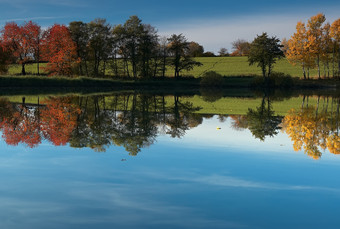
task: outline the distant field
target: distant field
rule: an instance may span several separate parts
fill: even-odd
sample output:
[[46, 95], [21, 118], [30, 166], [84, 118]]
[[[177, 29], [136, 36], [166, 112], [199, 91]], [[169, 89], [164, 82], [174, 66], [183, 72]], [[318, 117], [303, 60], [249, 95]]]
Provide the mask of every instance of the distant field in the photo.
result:
[[[247, 57], [203, 57], [195, 59], [203, 64], [203, 66], [198, 67], [187, 73], [196, 76], [202, 76], [204, 72], [209, 71], [215, 71], [223, 75], [228, 76], [239, 76], [246, 75], [244, 76], [255, 75], [262, 75], [261, 69], [256, 66], [249, 66], [247, 59]], [[300, 66], [294, 66], [289, 63], [286, 59], [280, 59], [274, 66], [274, 71], [278, 72], [282, 72], [294, 76], [299, 77], [303, 77], [302, 70]], [[311, 76], [316, 76], [318, 71], [312, 70], [310, 73]]]
[[[261, 75], [261, 69], [255, 66], [249, 66], [247, 61], [247, 57], [200, 57], [194, 59], [200, 62], [204, 65], [195, 68], [191, 71], [187, 72], [183, 72], [182, 74], [187, 75], [192, 75], [196, 77], [200, 77], [207, 71], [215, 71], [223, 75], [228, 76], [242, 76], [257, 75]], [[294, 66], [289, 63], [286, 59], [278, 60], [278, 63], [274, 65], [274, 71], [281, 72], [294, 76], [298, 77], [302, 77], [302, 71], [300, 66]], [[21, 66], [17, 65], [12, 65], [9, 70], [9, 74], [12, 75], [21, 74]], [[29, 74], [37, 74], [37, 69], [36, 64], [27, 64], [26, 67], [26, 72]], [[167, 76], [173, 76], [173, 69], [168, 69], [166, 73]], [[310, 75], [314, 76], [318, 75], [316, 70], [311, 70]], [[39, 72], [44, 73], [43, 66], [44, 68], [45, 64], [40, 64], [41, 68]], [[106, 73], [109, 74], [110, 70]]]

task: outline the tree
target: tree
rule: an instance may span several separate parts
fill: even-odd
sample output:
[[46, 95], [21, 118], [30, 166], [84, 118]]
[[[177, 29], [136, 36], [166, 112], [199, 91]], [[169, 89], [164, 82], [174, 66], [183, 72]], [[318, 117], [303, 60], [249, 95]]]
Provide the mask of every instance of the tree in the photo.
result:
[[196, 66], [200, 66], [201, 64], [202, 63], [193, 60], [185, 55], [189, 48], [189, 43], [188, 43], [186, 38], [181, 34], [178, 35], [174, 34], [168, 39], [169, 44], [168, 45], [168, 50], [172, 57], [170, 64], [174, 69], [174, 75], [175, 79], [180, 77], [180, 72], [183, 70], [190, 70]]
[[38, 76], [40, 73], [40, 69], [39, 65], [41, 53], [40, 53], [42, 33], [41, 27], [38, 24], [31, 21], [30, 21], [24, 25], [23, 28], [25, 39], [27, 41], [28, 45], [30, 48], [30, 55], [33, 55], [34, 59], [37, 64], [37, 70]]
[[309, 43], [310, 49], [310, 55], [314, 55], [315, 57], [316, 63], [318, 70], [318, 76], [319, 80], [321, 78], [320, 67], [320, 60], [323, 52], [322, 45], [322, 37], [323, 35], [322, 26], [326, 19], [324, 14], [318, 14], [317, 15], [312, 17], [308, 20], [307, 27], [307, 35]]
[[287, 58], [290, 63], [294, 65], [299, 64], [301, 65], [303, 72], [304, 79], [308, 78], [307, 77], [306, 71], [307, 69], [308, 77], [309, 79], [309, 69], [313, 67], [314, 65], [314, 59], [312, 55], [310, 53], [310, 47], [308, 43], [307, 31], [304, 23], [300, 22], [298, 22], [296, 27], [296, 31], [294, 34], [288, 42], [288, 49], [286, 55]]
[[90, 59], [92, 60], [93, 67], [91, 70], [91, 75], [96, 76], [105, 75], [106, 65], [107, 62], [112, 53], [112, 49], [113, 41], [111, 27], [104, 19], [97, 18], [88, 24], [89, 34], [89, 42], [88, 46]]
[[55, 24], [44, 33], [44, 37], [42, 42], [43, 56], [45, 60], [49, 61], [45, 69], [52, 75], [72, 75], [73, 71], [72, 70], [73, 66], [78, 62], [76, 50], [76, 45], [73, 41], [70, 34], [69, 30], [66, 26], [62, 25]]
[[[322, 51], [321, 54], [320, 60], [321, 60], [324, 66], [324, 76], [330, 77], [329, 68], [329, 63], [331, 60], [331, 55], [333, 46], [331, 37], [330, 32], [330, 24], [328, 23], [326, 23], [322, 29], [321, 46]], [[327, 75], [326, 72], [326, 67], [327, 69]]]
[[[330, 30], [330, 34], [333, 40], [333, 69], [334, 69], [334, 65], [336, 53], [337, 51], [338, 58], [337, 56], [338, 62], [338, 77], [340, 73], [340, 18], [338, 19], [332, 23]], [[334, 70], [333, 71], [333, 75], [335, 75], [334, 72]]]
[[221, 48], [218, 53], [219, 53], [219, 55], [220, 57], [229, 56], [228, 50], [225, 48]]
[[263, 33], [262, 35], [256, 37], [252, 43], [250, 45], [250, 49], [248, 59], [249, 64], [253, 66], [257, 62], [257, 66], [261, 68], [263, 75], [263, 77], [268, 78], [270, 75], [272, 71], [273, 66], [276, 62], [276, 60], [282, 57], [283, 53], [281, 49], [282, 45], [280, 45], [280, 40], [274, 36], [275, 37], [268, 37], [267, 33]]
[[40, 26], [30, 21], [23, 24], [25, 25], [20, 26], [13, 22], [6, 23], [2, 32], [2, 38], [5, 43], [7, 43], [13, 55], [17, 60], [18, 63], [22, 65], [22, 72], [21, 70], [22, 75], [26, 75], [25, 66], [36, 54], [39, 46], [39, 40], [38, 38], [40, 34]]
[[80, 21], [74, 21], [69, 24], [69, 30], [73, 41], [76, 45], [76, 48], [77, 56], [80, 60], [79, 67], [79, 74], [83, 76], [84, 72], [83, 67], [85, 67], [85, 72], [88, 77], [88, 74], [89, 76], [87, 63], [88, 59], [88, 54], [89, 34], [89, 29], [88, 24], [85, 23]]
[[5, 73], [7, 73], [9, 66], [11, 58], [11, 54], [10, 50], [6, 44], [0, 40], [0, 74]]
[[250, 43], [245, 40], [241, 39], [235, 40], [237, 41], [232, 42], [232, 47], [234, 51], [233, 51], [232, 55], [235, 56], [245, 56], [249, 54], [250, 48]]
[[188, 49], [186, 55], [190, 57], [202, 57], [204, 52], [204, 50], [203, 46], [197, 43], [198, 42], [191, 41], [188, 45]]

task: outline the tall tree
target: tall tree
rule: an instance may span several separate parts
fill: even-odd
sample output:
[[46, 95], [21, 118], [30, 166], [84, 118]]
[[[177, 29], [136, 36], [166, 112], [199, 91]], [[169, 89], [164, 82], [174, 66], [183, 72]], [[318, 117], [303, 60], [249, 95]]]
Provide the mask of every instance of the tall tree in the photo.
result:
[[18, 63], [22, 65], [22, 72], [21, 70], [22, 75], [26, 75], [25, 65], [34, 57], [39, 46], [38, 38], [40, 34], [40, 26], [39, 26], [31, 21], [29, 21], [20, 26], [13, 22], [6, 23], [2, 32], [2, 38], [4, 42], [8, 44], [11, 51], [16, 58]]
[[84, 71], [83, 66], [85, 69], [85, 73], [87, 76], [89, 75], [88, 70], [87, 64], [88, 58], [88, 49], [87, 47], [89, 43], [89, 33], [88, 24], [85, 23], [81, 21], [74, 21], [69, 24], [69, 28], [72, 40], [75, 42], [76, 46], [77, 57], [80, 59], [79, 68], [79, 74], [82, 75], [84, 74]]
[[[313, 67], [314, 65], [314, 59], [312, 55], [310, 53], [310, 46], [308, 43], [307, 30], [304, 23], [300, 22], [298, 22], [296, 27], [296, 31], [288, 42], [288, 49], [286, 55], [287, 58], [290, 63], [294, 65], [299, 64], [301, 65], [303, 72], [304, 79], [306, 79], [308, 75], [308, 79], [309, 78], [309, 69]], [[307, 71], [308, 74], [307, 75], [306, 72]]]
[[251, 44], [248, 59], [249, 64], [252, 65], [256, 63], [258, 67], [260, 67], [262, 71], [263, 77], [267, 78], [270, 76], [273, 66], [276, 62], [276, 60], [282, 57], [283, 53], [281, 49], [282, 45], [280, 45], [280, 40], [274, 36], [275, 37], [268, 37], [267, 33], [263, 33], [262, 35], [258, 35]]
[[70, 34], [69, 30], [66, 26], [62, 25], [55, 24], [44, 33], [44, 37], [42, 43], [43, 54], [43, 58], [48, 61], [46, 68], [50, 75], [67, 75], [69, 76], [73, 74], [72, 67], [78, 62], [76, 50], [76, 45], [73, 41]]
[[169, 44], [168, 45], [169, 54], [170, 53], [172, 58], [170, 64], [174, 69], [174, 77], [176, 78], [180, 77], [180, 72], [183, 70], [189, 70], [196, 66], [200, 66], [202, 64], [199, 62], [197, 62], [186, 56], [186, 52], [187, 52], [189, 48], [189, 44], [186, 38], [181, 34], [178, 35], [174, 34], [168, 39]]
[[309, 42], [310, 48], [310, 54], [314, 55], [316, 59], [316, 63], [318, 70], [318, 77], [320, 80], [321, 76], [320, 65], [320, 61], [323, 51], [322, 45], [322, 41], [323, 31], [322, 26], [326, 19], [324, 14], [318, 14], [314, 16], [313, 16], [308, 20], [307, 27], [307, 34]]
[[[332, 23], [330, 30], [330, 33], [333, 40], [333, 70], [334, 68], [334, 63], [336, 58], [336, 54], [337, 52], [338, 66], [338, 77], [340, 74], [340, 18], [338, 19]], [[334, 76], [334, 73], [333, 74]]]
[[113, 43], [111, 27], [106, 21], [105, 19], [96, 19], [88, 24], [89, 30], [89, 54], [92, 61], [93, 62], [92, 75], [97, 76], [101, 75], [105, 75], [106, 65], [107, 62], [112, 53], [112, 47]]

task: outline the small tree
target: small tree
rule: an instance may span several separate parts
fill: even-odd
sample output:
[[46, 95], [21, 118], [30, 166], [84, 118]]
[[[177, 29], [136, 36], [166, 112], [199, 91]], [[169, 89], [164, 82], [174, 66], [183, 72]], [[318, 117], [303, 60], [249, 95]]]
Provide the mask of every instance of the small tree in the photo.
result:
[[220, 57], [230, 56], [229, 55], [228, 50], [225, 48], [220, 48], [220, 49], [218, 53]]
[[272, 71], [273, 66], [276, 62], [276, 60], [284, 56], [284, 55], [281, 49], [282, 45], [280, 45], [280, 40], [274, 36], [275, 37], [268, 37], [267, 33], [263, 33], [262, 35], [256, 37], [252, 43], [250, 45], [250, 49], [248, 59], [249, 65], [254, 65], [256, 62], [258, 67], [262, 67], [261, 68], [263, 75], [264, 78], [269, 77]]

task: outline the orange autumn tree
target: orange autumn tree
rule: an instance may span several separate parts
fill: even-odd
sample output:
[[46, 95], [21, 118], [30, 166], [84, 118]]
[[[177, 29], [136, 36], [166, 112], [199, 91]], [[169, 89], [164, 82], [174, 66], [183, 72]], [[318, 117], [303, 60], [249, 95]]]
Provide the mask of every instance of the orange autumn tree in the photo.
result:
[[320, 67], [320, 61], [323, 51], [322, 44], [323, 30], [322, 26], [326, 19], [325, 15], [321, 13], [311, 17], [308, 21], [307, 26], [307, 33], [310, 49], [310, 54], [314, 56], [315, 58], [316, 64], [318, 71], [318, 76], [319, 80], [321, 78]]
[[304, 79], [306, 79], [307, 78], [306, 69], [308, 74], [308, 79], [309, 77], [309, 69], [314, 66], [313, 62], [313, 58], [310, 54], [307, 35], [307, 31], [304, 23], [300, 22], [298, 22], [296, 28], [296, 32], [291, 38], [288, 42], [288, 47], [289, 47], [287, 51], [286, 56], [289, 62], [294, 65], [299, 64], [301, 65], [303, 72]]
[[66, 26], [56, 24], [50, 28], [45, 32], [44, 37], [42, 43], [42, 47], [43, 55], [44, 60], [48, 61], [47, 65], [45, 69], [52, 75], [63, 75], [68, 76], [72, 75], [72, 69], [78, 62], [76, 49], [76, 45], [72, 39], [69, 30]]
[[53, 98], [43, 102], [47, 108], [41, 111], [41, 129], [45, 138], [50, 141], [56, 146], [63, 145], [69, 142], [72, 132], [76, 126], [77, 122], [77, 117], [81, 111], [79, 107], [72, 103], [70, 98], [64, 97], [59, 98]]

